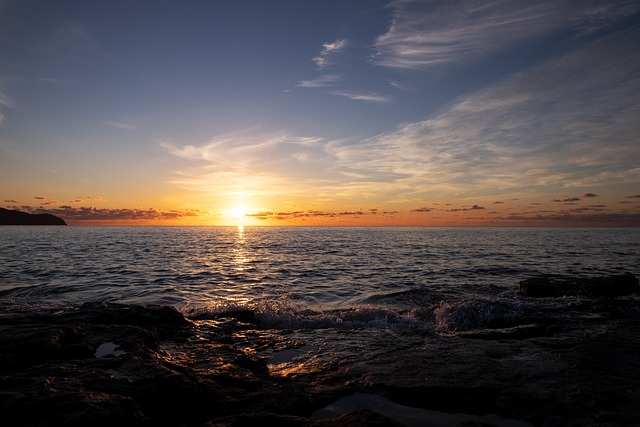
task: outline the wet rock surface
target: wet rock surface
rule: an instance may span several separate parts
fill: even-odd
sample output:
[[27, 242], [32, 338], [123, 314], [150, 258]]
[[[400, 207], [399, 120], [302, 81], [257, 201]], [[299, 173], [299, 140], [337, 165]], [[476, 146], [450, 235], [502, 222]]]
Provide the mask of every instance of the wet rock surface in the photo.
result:
[[172, 308], [110, 304], [85, 304], [75, 309], [49, 313], [16, 312], [0, 314], [0, 408], [5, 426], [71, 425], [210, 426], [298, 425], [319, 426], [477, 425], [530, 426], [640, 425], [640, 302], [634, 295], [622, 298], [570, 299], [565, 304], [537, 305], [514, 319], [475, 330], [436, 332], [371, 328], [272, 330], [261, 327], [259, 319], [250, 312], [232, 312], [227, 315], [185, 317]]

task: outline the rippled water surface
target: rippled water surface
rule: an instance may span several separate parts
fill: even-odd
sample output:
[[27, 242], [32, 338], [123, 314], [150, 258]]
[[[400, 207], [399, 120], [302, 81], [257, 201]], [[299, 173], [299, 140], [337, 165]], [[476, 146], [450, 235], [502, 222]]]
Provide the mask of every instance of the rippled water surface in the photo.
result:
[[[176, 370], [181, 378], [193, 377], [199, 388], [211, 378], [237, 381], [251, 388], [247, 401], [287, 402], [299, 389], [294, 405], [309, 401], [309, 389], [319, 396], [315, 416], [369, 409], [409, 425], [465, 425], [471, 420], [504, 426], [538, 425], [540, 408], [549, 413], [559, 410], [568, 421], [591, 411], [595, 420], [613, 413], [624, 416], [637, 405], [634, 394], [625, 391], [628, 384], [637, 384], [637, 321], [640, 310], [640, 296], [632, 295], [610, 300], [567, 295], [556, 298], [528, 298], [519, 293], [519, 280], [541, 275], [599, 276], [628, 272], [640, 276], [640, 229], [484, 228], [368, 228], [80, 227], [0, 227], [0, 317], [6, 330], [24, 334], [26, 325], [39, 331], [43, 323], [73, 319], [69, 326], [49, 328], [54, 345], [29, 345], [26, 349], [52, 348], [57, 359], [59, 337], [70, 336], [68, 348], [95, 348], [96, 359], [82, 359], [79, 366], [109, 366], [108, 371], [76, 372], [68, 359], [46, 362], [61, 378], [53, 384], [92, 384], [113, 377], [115, 366], [132, 366], [123, 335], [155, 321], [150, 312], [132, 304], [168, 304], [180, 310], [193, 327], [183, 338], [164, 341], [152, 360], [170, 363], [159, 374], [165, 384], [166, 372]], [[260, 381], [281, 381], [256, 392], [255, 372], [244, 378], [253, 366], [269, 371]], [[485, 407], [485, 394], [502, 416], [474, 415]], [[338, 399], [324, 408], [320, 402], [332, 393]], [[27, 388], [33, 395], [34, 378], [30, 367]], [[344, 396], [353, 386], [367, 393]], [[287, 391], [273, 397], [267, 389]], [[47, 374], [46, 392], [53, 388]], [[114, 359], [104, 365], [101, 355]], [[60, 389], [61, 400], [70, 393]], [[549, 406], [552, 399], [564, 406]]]
[[616, 274], [627, 271], [638, 274], [640, 229], [516, 228], [403, 228], [175, 227], [3, 227], [0, 231], [0, 297], [73, 304], [89, 301], [108, 301], [170, 304], [180, 308], [191, 307], [253, 304], [262, 302], [314, 309], [333, 309], [377, 305], [417, 305], [430, 296], [459, 298], [480, 293], [487, 289], [509, 292], [517, 288], [518, 281], [532, 276], [546, 274], [595, 275]]

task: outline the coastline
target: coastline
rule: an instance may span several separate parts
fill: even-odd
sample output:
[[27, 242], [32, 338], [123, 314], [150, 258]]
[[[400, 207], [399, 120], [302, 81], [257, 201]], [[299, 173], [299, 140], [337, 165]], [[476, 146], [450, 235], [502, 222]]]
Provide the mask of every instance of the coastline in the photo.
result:
[[71, 310], [6, 312], [0, 317], [1, 396], [0, 407], [11, 425], [87, 425], [138, 425], [239, 426], [271, 421], [280, 425], [342, 426], [355, 425], [451, 425], [537, 426], [632, 425], [640, 423], [640, 392], [632, 385], [640, 383], [640, 300], [637, 293], [613, 298], [585, 298], [553, 299], [554, 305], [545, 304], [545, 298], [530, 298], [539, 304], [519, 317], [465, 331], [432, 332], [360, 327], [345, 328], [273, 329], [252, 311], [240, 310], [186, 316], [169, 307], [97, 303], [86, 303]]

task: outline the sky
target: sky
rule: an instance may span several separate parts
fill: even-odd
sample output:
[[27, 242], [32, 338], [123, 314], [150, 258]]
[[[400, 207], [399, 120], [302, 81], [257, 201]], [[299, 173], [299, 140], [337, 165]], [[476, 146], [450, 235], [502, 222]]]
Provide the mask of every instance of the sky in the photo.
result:
[[50, 212], [72, 224], [207, 225], [569, 226], [640, 226], [640, 5], [639, 1], [539, 0], [396, 0], [270, 0], [162, 1], [0, 0], [0, 206], [33, 213]]

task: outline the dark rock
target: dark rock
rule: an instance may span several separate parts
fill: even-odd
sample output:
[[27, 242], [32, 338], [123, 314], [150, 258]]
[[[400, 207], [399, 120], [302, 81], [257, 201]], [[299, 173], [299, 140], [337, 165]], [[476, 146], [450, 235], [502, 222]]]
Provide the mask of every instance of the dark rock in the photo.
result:
[[191, 320], [204, 320], [227, 319], [234, 319], [238, 321], [249, 325], [258, 326], [258, 320], [253, 310], [245, 309], [239, 309], [237, 310], [230, 310], [218, 313], [208, 313], [210, 312], [197, 313], [190, 316]]
[[[363, 392], [408, 408], [457, 415], [460, 425], [493, 425], [493, 413], [502, 420], [494, 425], [534, 425], [543, 427], [597, 425], [638, 425], [640, 421], [640, 364], [640, 312], [635, 296], [627, 299], [587, 299], [569, 309], [560, 301], [546, 301], [533, 313], [526, 313], [526, 323], [499, 329], [484, 329], [447, 334], [382, 331], [376, 328], [277, 331], [246, 327], [247, 323], [225, 317], [189, 321], [173, 308], [111, 304], [87, 304], [65, 312], [24, 313], [1, 313], [0, 322], [0, 423], [11, 426], [114, 425], [141, 426], [238, 426], [269, 425], [327, 427], [360, 426], [397, 426], [402, 418], [378, 404], [347, 409], [344, 415], [321, 419], [311, 416], [347, 396]], [[307, 347], [294, 358], [267, 364], [274, 354], [303, 343]], [[96, 350], [109, 343], [113, 351], [97, 357]], [[413, 425], [430, 425], [426, 417]]]
[[257, 425], [273, 425], [281, 427], [298, 427], [302, 426], [315, 427], [349, 427], [353, 426], [366, 427], [401, 427], [402, 424], [374, 412], [367, 410], [357, 410], [335, 418], [318, 420], [305, 417], [281, 415], [270, 413], [262, 413], [244, 414], [221, 418], [206, 424], [202, 427], [253, 427]]
[[350, 426], [371, 427], [400, 427], [403, 425], [391, 419], [370, 410], [357, 410], [336, 418], [317, 421], [313, 426], [324, 427], [346, 427]]
[[626, 274], [612, 276], [580, 278], [579, 277], [569, 278], [539, 277], [527, 279], [520, 282], [520, 290], [523, 295], [530, 297], [552, 297], [573, 296], [593, 298], [609, 298], [628, 295], [638, 292], [638, 279], [631, 273], [624, 273]]
[[144, 306], [119, 304], [85, 303], [78, 310], [64, 313], [61, 317], [70, 321], [94, 324], [123, 325], [139, 327], [156, 333], [159, 339], [171, 338], [176, 339], [190, 333], [193, 326], [184, 316], [172, 307], [164, 306]]
[[63, 219], [48, 213], [38, 214], [31, 214], [16, 210], [11, 210], [0, 208], [0, 225], [67, 225]]

